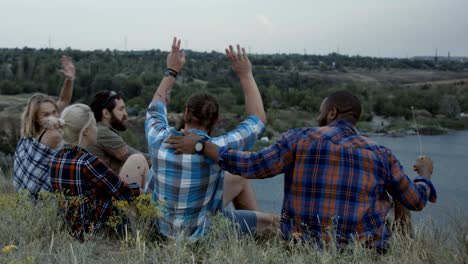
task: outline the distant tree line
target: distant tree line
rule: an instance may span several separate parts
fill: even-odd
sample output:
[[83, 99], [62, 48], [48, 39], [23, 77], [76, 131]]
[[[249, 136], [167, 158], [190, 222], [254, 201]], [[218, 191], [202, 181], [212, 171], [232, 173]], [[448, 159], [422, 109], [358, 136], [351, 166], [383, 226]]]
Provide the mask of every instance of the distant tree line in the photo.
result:
[[[417, 87], [402, 87], [395, 84], [386, 84], [345, 83], [317, 77], [307, 72], [346, 72], [350, 69], [362, 69], [373, 71], [384, 69], [411, 69], [449, 71], [462, 71], [468, 67], [468, 62], [443, 61], [437, 63], [433, 61], [404, 59], [349, 56], [333, 53], [325, 56], [292, 54], [256, 55], [250, 56], [254, 69], [254, 74], [261, 91], [266, 107], [272, 109], [302, 110], [314, 113], [318, 111], [321, 100], [332, 91], [342, 89], [351, 90], [361, 97], [365, 107], [364, 120], [371, 120], [371, 112], [387, 116], [409, 116], [411, 106], [428, 111], [433, 114], [443, 114], [447, 116], [455, 116], [462, 111], [468, 111], [468, 99], [467, 84], [462, 83], [458, 86], [442, 87], [423, 86]], [[150, 100], [163, 74], [167, 52], [156, 50], [127, 52], [112, 50], [83, 51], [68, 49], [63, 50], [22, 48], [24, 49], [0, 49], [0, 94], [15, 94], [41, 92], [56, 96], [63, 80], [58, 72], [60, 55], [65, 54], [73, 58], [77, 71], [73, 101], [88, 103], [96, 92], [104, 89], [121, 91], [126, 97], [129, 112], [135, 115], [142, 114]], [[184, 102], [193, 92], [205, 91], [215, 95], [219, 100], [224, 111], [240, 114], [243, 112], [243, 98], [238, 80], [232, 71], [224, 54], [215, 52], [198, 52], [188, 51], [187, 63], [173, 92], [169, 112], [183, 112]]]

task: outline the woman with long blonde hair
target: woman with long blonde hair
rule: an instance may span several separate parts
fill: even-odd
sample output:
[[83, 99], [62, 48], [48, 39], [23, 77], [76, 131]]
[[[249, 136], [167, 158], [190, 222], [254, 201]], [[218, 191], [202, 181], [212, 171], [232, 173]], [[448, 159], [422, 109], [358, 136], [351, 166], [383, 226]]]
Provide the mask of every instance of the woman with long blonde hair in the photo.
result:
[[28, 190], [33, 196], [37, 196], [38, 192], [51, 190], [50, 183], [48, 176], [49, 163], [56, 150], [59, 146], [61, 141], [61, 136], [60, 131], [56, 128], [60, 127], [58, 120], [59, 114], [71, 101], [73, 90], [73, 82], [75, 78], [75, 68], [71, 58], [66, 56], [62, 56], [61, 61], [62, 67], [61, 71], [65, 78], [64, 83], [57, 101], [55, 101], [47, 95], [39, 94], [33, 95], [29, 100], [22, 116], [21, 131], [21, 137], [17, 144], [14, 162], [14, 186], [17, 191]]
[[63, 147], [57, 151], [51, 161], [49, 173], [52, 188], [54, 192], [60, 193], [59, 206], [60, 211], [63, 216], [71, 234], [79, 239], [83, 239], [83, 234], [99, 231], [107, 221], [113, 211], [112, 200], [133, 200], [140, 192], [140, 186], [136, 183], [127, 184], [100, 160], [85, 149], [89, 146], [97, 143], [97, 130], [95, 117], [90, 107], [83, 104], [74, 104], [64, 109], [61, 115], [61, 123], [63, 131]]

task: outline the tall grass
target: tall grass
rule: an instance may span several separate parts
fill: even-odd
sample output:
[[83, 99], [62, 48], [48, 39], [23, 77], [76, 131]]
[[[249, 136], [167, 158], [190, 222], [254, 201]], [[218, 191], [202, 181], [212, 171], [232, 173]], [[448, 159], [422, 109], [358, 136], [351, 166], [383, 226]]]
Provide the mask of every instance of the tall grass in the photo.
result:
[[251, 237], [239, 237], [230, 224], [224, 220], [216, 218], [211, 232], [204, 238], [196, 243], [184, 239], [156, 240], [144, 226], [136, 224], [126, 235], [118, 236], [92, 235], [82, 243], [69, 236], [57, 211], [55, 198], [49, 195], [36, 202], [32, 203], [26, 194], [13, 192], [11, 176], [2, 176], [0, 180], [0, 248], [8, 252], [0, 252], [0, 263], [159, 263], [163, 262], [176, 263], [344, 263], [467, 263], [468, 243], [467, 239], [468, 227], [467, 220], [462, 217], [453, 217], [453, 221], [447, 226], [440, 227], [433, 224], [416, 225], [414, 239], [395, 234], [391, 238], [389, 251], [384, 256], [357, 243], [352, 245], [344, 252], [339, 253], [334, 247], [319, 250], [313, 246], [281, 240], [278, 235], [258, 241]]

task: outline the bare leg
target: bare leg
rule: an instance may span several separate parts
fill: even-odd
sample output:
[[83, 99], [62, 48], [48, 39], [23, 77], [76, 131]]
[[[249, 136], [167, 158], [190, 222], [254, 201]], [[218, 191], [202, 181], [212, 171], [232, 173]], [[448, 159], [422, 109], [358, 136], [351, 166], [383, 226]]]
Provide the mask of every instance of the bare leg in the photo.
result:
[[256, 230], [256, 234], [257, 238], [267, 238], [278, 233], [279, 229], [280, 217], [279, 215], [267, 213], [260, 212], [256, 211], [258, 212], [255, 212], [257, 217]]
[[254, 191], [248, 179], [243, 178], [239, 176], [225, 172], [224, 182], [223, 205], [225, 208], [232, 201], [236, 210], [245, 210], [258, 211], [258, 208]]
[[144, 186], [147, 181], [149, 169], [148, 163], [146, 159], [143, 155], [139, 154], [134, 154], [129, 157], [124, 164], [120, 170], [119, 176], [122, 180], [128, 184], [135, 182], [139, 184], [141, 193]]

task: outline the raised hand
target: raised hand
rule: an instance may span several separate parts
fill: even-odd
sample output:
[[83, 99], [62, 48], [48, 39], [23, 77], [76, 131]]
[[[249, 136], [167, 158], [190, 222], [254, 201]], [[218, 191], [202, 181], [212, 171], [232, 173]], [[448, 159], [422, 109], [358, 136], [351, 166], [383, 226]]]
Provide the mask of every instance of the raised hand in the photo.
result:
[[241, 49], [239, 45], [237, 45], [237, 54], [232, 45], [230, 45], [230, 47], [225, 49], [226, 54], [231, 63], [232, 68], [237, 75], [241, 78], [247, 76], [252, 75], [252, 67], [250, 61], [244, 48]]
[[72, 61], [72, 58], [64, 55], [61, 58], [62, 69], [60, 71], [64, 76], [66, 79], [73, 80], [75, 79], [75, 76], [76, 72], [75, 67]]
[[178, 72], [176, 73], [179, 73], [185, 63], [185, 53], [184, 51], [180, 49], [181, 44], [181, 40], [174, 37], [173, 40], [171, 51], [168, 55], [167, 58], [166, 63], [167, 67]]
[[433, 162], [431, 158], [423, 155], [424, 156], [419, 156], [416, 160], [415, 164], [413, 166], [414, 171], [418, 173], [418, 175], [431, 179], [433, 171]]

